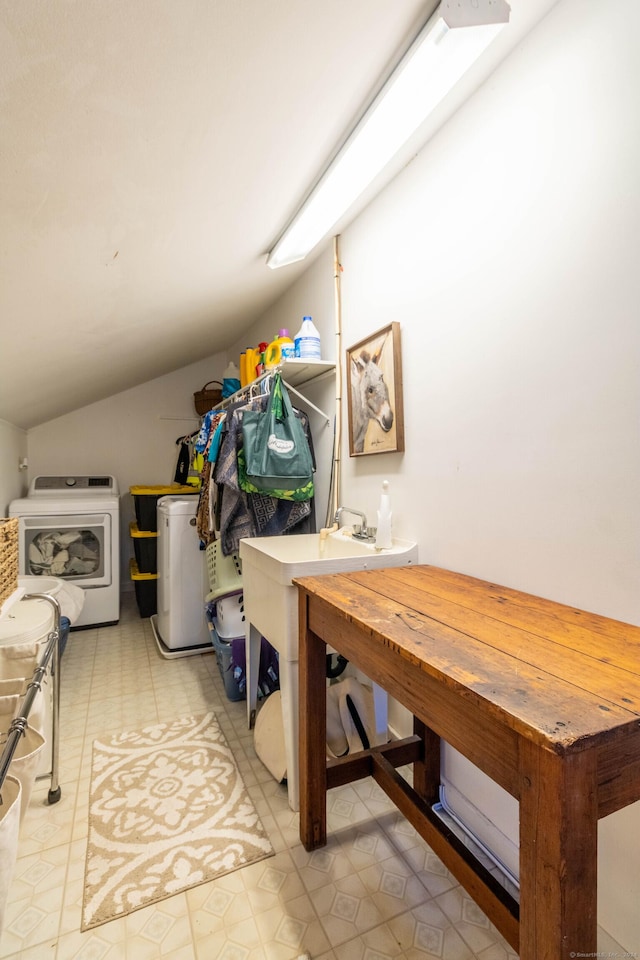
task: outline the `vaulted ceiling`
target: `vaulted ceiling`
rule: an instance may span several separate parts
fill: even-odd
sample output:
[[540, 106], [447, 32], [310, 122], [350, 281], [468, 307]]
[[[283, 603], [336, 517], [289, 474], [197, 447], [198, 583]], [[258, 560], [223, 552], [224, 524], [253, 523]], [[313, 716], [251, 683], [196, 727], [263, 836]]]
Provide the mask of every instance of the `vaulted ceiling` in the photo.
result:
[[[2, 0], [0, 10], [0, 418], [25, 428], [218, 352], [234, 342], [307, 266], [303, 263], [274, 272], [264, 265], [267, 251], [376, 86], [436, 4], [433, 0], [74, 0]], [[538, 16], [556, 0], [530, 0]]]

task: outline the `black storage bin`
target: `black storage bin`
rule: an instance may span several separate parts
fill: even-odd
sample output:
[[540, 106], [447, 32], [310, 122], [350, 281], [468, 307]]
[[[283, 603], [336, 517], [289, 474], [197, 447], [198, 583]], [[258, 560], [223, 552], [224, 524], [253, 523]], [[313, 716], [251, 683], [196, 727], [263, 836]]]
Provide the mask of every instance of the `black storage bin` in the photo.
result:
[[130, 487], [130, 492], [134, 500], [134, 505], [138, 530], [143, 531], [157, 532], [157, 518], [156, 511], [158, 498], [169, 495], [198, 495], [200, 491], [193, 486], [175, 484], [169, 485], [142, 486], [138, 485]]
[[134, 584], [136, 599], [141, 618], [147, 618], [157, 613], [157, 574], [143, 573], [139, 571], [135, 560], [132, 558], [130, 562], [130, 576]]
[[136, 563], [140, 573], [157, 573], [157, 532], [149, 531], [140, 531], [136, 522], [130, 522], [130, 534], [132, 538]]

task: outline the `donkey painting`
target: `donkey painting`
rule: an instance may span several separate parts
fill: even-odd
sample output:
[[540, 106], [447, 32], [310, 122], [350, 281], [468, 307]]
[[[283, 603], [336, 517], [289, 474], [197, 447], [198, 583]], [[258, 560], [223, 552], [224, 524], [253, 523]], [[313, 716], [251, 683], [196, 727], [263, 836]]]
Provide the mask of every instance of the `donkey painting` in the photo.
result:
[[379, 363], [386, 340], [386, 336], [371, 354], [364, 348], [356, 355], [351, 355], [351, 405], [353, 454], [363, 453], [367, 429], [370, 420], [375, 420], [386, 434], [391, 430], [394, 420], [394, 415], [389, 399], [389, 391]]

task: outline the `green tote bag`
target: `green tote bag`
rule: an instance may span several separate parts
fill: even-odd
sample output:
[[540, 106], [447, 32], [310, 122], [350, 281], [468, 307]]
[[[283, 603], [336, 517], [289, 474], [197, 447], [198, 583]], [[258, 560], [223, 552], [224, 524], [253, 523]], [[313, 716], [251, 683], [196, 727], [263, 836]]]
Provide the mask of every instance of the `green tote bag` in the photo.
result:
[[243, 448], [247, 480], [260, 492], [270, 494], [275, 490], [291, 490], [306, 486], [312, 481], [313, 465], [311, 454], [302, 424], [295, 415], [287, 392], [279, 373], [275, 375], [268, 405], [265, 411], [244, 411], [242, 422]]

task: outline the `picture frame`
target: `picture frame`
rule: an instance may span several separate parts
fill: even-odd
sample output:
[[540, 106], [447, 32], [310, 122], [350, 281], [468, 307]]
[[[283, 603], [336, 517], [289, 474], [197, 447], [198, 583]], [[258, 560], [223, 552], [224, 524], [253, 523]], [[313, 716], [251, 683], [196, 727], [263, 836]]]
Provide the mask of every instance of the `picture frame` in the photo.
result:
[[350, 347], [346, 352], [349, 440], [349, 453], [351, 457], [383, 453], [404, 452], [404, 426], [400, 324], [394, 321]]

